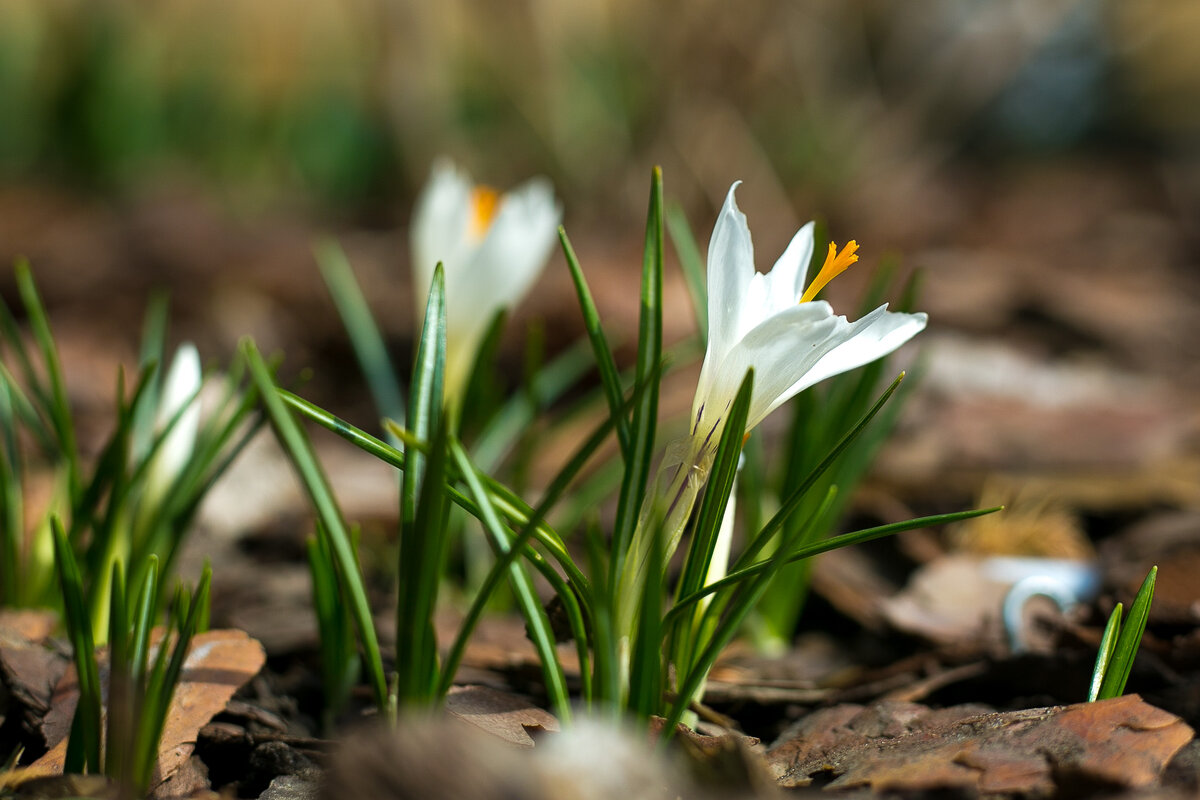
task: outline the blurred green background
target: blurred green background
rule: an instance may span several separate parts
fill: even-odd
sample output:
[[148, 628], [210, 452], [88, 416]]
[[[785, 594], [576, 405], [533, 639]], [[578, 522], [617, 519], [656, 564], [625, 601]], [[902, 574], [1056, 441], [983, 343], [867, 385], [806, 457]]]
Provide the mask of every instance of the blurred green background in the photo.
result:
[[877, 184], [911, 173], [911, 160], [1037, 157], [1089, 148], [1147, 148], [1192, 160], [1200, 116], [1200, 7], [1188, 0], [1071, 0], [1008, 2], [941, 0], [914, 5], [865, 0], [810, 2], [642, 2], [607, 0], [424, 3], [399, 0], [104, 0], [3, 0], [0, 4], [0, 174], [6, 181], [57, 181], [92, 192], [119, 193], [170, 180], [197, 184], [250, 211], [287, 200], [333, 215], [375, 215], [388, 204], [409, 202], [435, 155], [447, 152], [500, 186], [537, 171], [550, 175], [575, 209], [639, 205], [648, 165], [663, 164], [671, 191], [690, 205], [720, 196], [735, 176], [800, 207], [829, 204], [864, 181]]

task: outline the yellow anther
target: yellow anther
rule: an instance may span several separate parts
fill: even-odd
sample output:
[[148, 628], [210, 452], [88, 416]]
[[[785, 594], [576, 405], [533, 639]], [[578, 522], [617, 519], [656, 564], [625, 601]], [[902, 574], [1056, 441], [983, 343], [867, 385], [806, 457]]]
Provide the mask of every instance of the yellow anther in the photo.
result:
[[858, 260], [857, 250], [858, 246], [856, 240], [850, 240], [839, 254], [835, 243], [830, 242], [826, 258], [819, 272], [804, 292], [799, 302], [804, 303], [813, 300], [822, 289], [833, 279]]
[[485, 236], [497, 212], [501, 196], [496, 190], [484, 185], [474, 186], [470, 199], [472, 212], [470, 223], [470, 236], [477, 240]]

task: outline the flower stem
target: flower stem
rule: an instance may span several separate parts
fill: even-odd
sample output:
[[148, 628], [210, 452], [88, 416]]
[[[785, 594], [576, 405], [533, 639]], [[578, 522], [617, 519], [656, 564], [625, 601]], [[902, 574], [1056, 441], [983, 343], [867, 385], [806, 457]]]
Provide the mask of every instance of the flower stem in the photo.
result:
[[652, 490], [646, 494], [618, 585], [617, 595], [613, 600], [616, 611], [616, 626], [620, 678], [623, 694], [629, 687], [629, 662], [640, 604], [645, 601], [644, 594], [652, 548], [661, 540], [663, 565], [667, 563], [678, 546], [693, 510], [700, 491], [707, 480], [712, 462], [712, 453], [706, 448], [700, 447], [693, 437], [689, 437], [669, 444], [655, 477]]

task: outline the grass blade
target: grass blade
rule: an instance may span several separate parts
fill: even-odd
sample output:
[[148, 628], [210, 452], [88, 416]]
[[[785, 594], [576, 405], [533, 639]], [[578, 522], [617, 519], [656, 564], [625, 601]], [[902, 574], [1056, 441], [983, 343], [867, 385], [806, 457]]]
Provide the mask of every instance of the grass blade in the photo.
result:
[[[442, 413], [446, 331], [444, 273], [440, 262], [435, 269], [426, 308], [426, 313], [413, 370], [410, 400], [410, 416], [407, 427], [417, 438], [428, 441], [437, 427]], [[401, 517], [404, 525], [409, 526], [415, 521], [418, 494], [424, 469], [425, 455], [413, 451], [407, 460], [402, 482]]]
[[805, 503], [806, 495], [825, 471], [829, 469], [838, 458], [862, 432], [896, 391], [906, 375], [902, 371], [883, 393], [872, 407], [795, 489], [777, 512], [752, 540], [740, 555], [734, 566], [735, 570], [754, 559], [794, 513]]

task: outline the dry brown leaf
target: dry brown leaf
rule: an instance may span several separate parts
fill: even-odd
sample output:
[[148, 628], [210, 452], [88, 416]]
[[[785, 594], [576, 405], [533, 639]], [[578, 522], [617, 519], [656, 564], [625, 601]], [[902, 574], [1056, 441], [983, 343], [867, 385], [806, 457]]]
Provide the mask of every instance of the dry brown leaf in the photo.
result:
[[[152, 785], [157, 785], [167, 778], [190, 757], [199, 731], [213, 716], [221, 711], [234, 693], [260, 670], [265, 662], [265, 652], [259, 643], [240, 630], [211, 630], [194, 637], [165, 725], [159, 749], [158, 763]], [[66, 738], [78, 699], [78, 687], [74, 670], [70, 668], [57, 687], [52, 708], [43, 725], [43, 732], [50, 750], [33, 765], [56, 773], [62, 771], [67, 742]]]
[[2, 609], [0, 613], [0, 641], [18, 641], [30, 644], [37, 644], [46, 640], [53, 632], [58, 620], [57, 613], [44, 609]]
[[58, 619], [53, 612], [33, 610], [5, 610], [0, 613], [0, 681], [17, 699], [33, 719], [41, 718], [49, 709], [54, 688], [66, 670], [69, 660], [65, 654], [45, 644]]
[[446, 699], [446, 709], [454, 717], [478, 728], [518, 747], [529, 748], [535, 746], [529, 730], [560, 731], [559, 722], [553, 715], [520, 697], [483, 686], [453, 687]]
[[1180, 718], [1145, 703], [1135, 694], [1100, 702], [1003, 713], [979, 713], [978, 707], [959, 707], [936, 711], [912, 704], [879, 704], [869, 708], [842, 706], [816, 713], [794, 728], [767, 755], [784, 787], [804, 786], [820, 775], [836, 776], [828, 786], [842, 788], [868, 786], [877, 791], [959, 789], [988, 793], [1012, 792], [1045, 797], [1054, 791], [1058, 780], [1122, 787], [1144, 787], [1156, 781], [1173, 755], [1192, 739], [1193, 731]]

